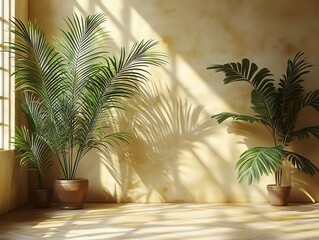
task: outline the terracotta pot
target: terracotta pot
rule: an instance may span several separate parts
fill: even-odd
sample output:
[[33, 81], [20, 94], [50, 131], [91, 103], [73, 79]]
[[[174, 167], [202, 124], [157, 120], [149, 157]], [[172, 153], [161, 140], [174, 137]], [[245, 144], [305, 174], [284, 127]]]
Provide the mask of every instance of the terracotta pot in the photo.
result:
[[52, 189], [33, 189], [32, 191], [33, 195], [32, 200], [33, 198], [33, 204], [34, 208], [49, 208], [51, 204], [52, 198]]
[[290, 193], [291, 187], [292, 186], [277, 186], [273, 184], [271, 185], [267, 185], [268, 195], [269, 203], [274, 206], [286, 206], [288, 203], [288, 198]]
[[68, 180], [58, 179], [60, 180], [55, 180], [54, 185], [54, 196], [56, 201], [59, 205], [60, 209], [65, 209], [69, 210], [78, 209], [82, 209], [83, 207], [84, 202], [85, 202], [88, 189], [88, 179], [82, 179]]

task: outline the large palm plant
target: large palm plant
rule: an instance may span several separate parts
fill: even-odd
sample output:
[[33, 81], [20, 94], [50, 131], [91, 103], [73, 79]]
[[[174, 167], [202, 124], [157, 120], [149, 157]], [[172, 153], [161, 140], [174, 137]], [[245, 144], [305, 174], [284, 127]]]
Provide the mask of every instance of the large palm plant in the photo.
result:
[[245, 184], [249, 185], [260, 180], [261, 175], [275, 173], [276, 186], [282, 185], [282, 167], [285, 160], [289, 161], [294, 166], [302, 172], [311, 175], [316, 174], [319, 170], [311, 161], [304, 156], [288, 149], [287, 148], [293, 140], [309, 138], [311, 134], [319, 139], [319, 126], [310, 126], [296, 129], [298, 115], [303, 108], [309, 106], [319, 112], [319, 90], [311, 91], [304, 94], [303, 80], [301, 78], [304, 74], [308, 73], [311, 65], [301, 58], [303, 54], [299, 52], [294, 58], [288, 60], [286, 72], [276, 87], [275, 80], [271, 78], [273, 76], [267, 68], [263, 68], [259, 70], [256, 64], [251, 62], [247, 59], [243, 59], [241, 63], [230, 63], [219, 65], [214, 65], [208, 68], [225, 74], [224, 84], [239, 82], [247, 82], [252, 86], [251, 97], [252, 108], [255, 112], [255, 115], [245, 115], [227, 112], [223, 112], [212, 116], [220, 123], [231, 117], [234, 121], [242, 121], [262, 124], [267, 128], [273, 139], [273, 146], [267, 147], [253, 147], [248, 149], [242, 153], [236, 165], [238, 176], [238, 180], [241, 184]]
[[[107, 148], [120, 141], [129, 141], [129, 134], [125, 132], [109, 132], [106, 119], [110, 117], [114, 109], [124, 109], [123, 100], [139, 92], [139, 84], [148, 80], [148, 74], [147, 67], [152, 65], [159, 66], [165, 63], [165, 55], [152, 49], [157, 43], [151, 40], [136, 42], [128, 52], [122, 47], [119, 57], [109, 56], [106, 51], [106, 46], [108, 35], [101, 26], [106, 20], [105, 14], [95, 14], [83, 18], [76, 15], [66, 19], [68, 30], [61, 30], [62, 37], [51, 42], [46, 40], [44, 32], [36, 23], [30, 22], [26, 25], [18, 19], [13, 20], [14, 27], [15, 41], [10, 44], [10, 49], [16, 53], [16, 68], [17, 90], [23, 91], [22, 100], [23, 110], [30, 120], [33, 132], [47, 145], [58, 160], [64, 174], [64, 178], [71, 180], [75, 178], [79, 163], [87, 152], [92, 149]], [[17, 131], [18, 138], [22, 131]]]

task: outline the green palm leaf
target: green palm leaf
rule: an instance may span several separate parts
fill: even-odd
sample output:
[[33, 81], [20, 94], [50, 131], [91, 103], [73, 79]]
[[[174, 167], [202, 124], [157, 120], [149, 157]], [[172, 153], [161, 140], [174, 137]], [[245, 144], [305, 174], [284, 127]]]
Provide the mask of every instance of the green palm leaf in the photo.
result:
[[319, 126], [309, 126], [311, 127], [306, 127], [293, 131], [291, 134], [292, 137], [297, 138], [300, 140], [306, 139], [310, 137], [312, 135], [317, 138], [319, 138]]
[[106, 16], [103, 14], [94, 14], [85, 18], [74, 15], [73, 18], [67, 18], [66, 22], [68, 26], [68, 31], [62, 31], [63, 38], [59, 39], [58, 42], [59, 52], [63, 58], [65, 73], [66, 73], [64, 82], [66, 90], [71, 93], [64, 96], [74, 97], [81, 93], [88, 79], [92, 78], [97, 73], [100, 71], [99, 67], [101, 62], [106, 54], [106, 40], [108, 36], [101, 26], [106, 20]]
[[279, 84], [278, 90], [280, 95], [282, 105], [281, 103], [282, 110], [283, 112], [288, 108], [290, 103], [299, 98], [302, 97], [302, 96], [304, 89], [301, 83], [304, 81], [299, 77], [309, 72], [309, 70], [308, 70], [312, 65], [306, 62], [305, 59], [300, 59], [300, 57], [304, 54], [301, 52], [298, 53], [297, 53], [293, 60], [289, 59], [287, 65], [286, 74], [283, 75], [283, 79], [280, 79]]
[[276, 110], [277, 106], [276, 105], [278, 94], [277, 94], [275, 89], [272, 84], [269, 83], [271, 82], [266, 81], [266, 88], [269, 87], [268, 89], [265, 89], [263, 95], [261, 95], [259, 91], [255, 89], [252, 90], [251, 95], [251, 99], [252, 109], [257, 113], [255, 117], [262, 119], [265, 124], [271, 127], [275, 127], [276, 123], [275, 120], [277, 119], [275, 118]]
[[52, 45], [51, 45], [46, 41], [43, 30], [36, 25], [29, 21], [26, 27], [20, 19], [14, 19], [13, 23], [16, 29], [11, 31], [16, 35], [16, 40], [10, 43], [10, 48], [16, 55], [16, 70], [14, 74], [17, 80], [17, 90], [23, 89], [27, 89], [34, 92], [41, 97], [48, 106], [55, 106], [57, 103], [57, 97], [62, 88], [61, 85], [61, 76], [65, 73], [61, 70], [63, 65], [62, 60]]
[[160, 66], [166, 63], [166, 56], [160, 52], [153, 50], [158, 43], [152, 40], [136, 42], [129, 52], [122, 48], [119, 57], [108, 57], [105, 49], [108, 35], [101, 26], [106, 20], [105, 14], [95, 14], [84, 17], [75, 16], [66, 19], [67, 29], [62, 31], [62, 38], [56, 40], [54, 45], [46, 40], [42, 29], [35, 23], [29, 22], [27, 26], [17, 19], [13, 22], [16, 27], [13, 32], [16, 36], [17, 41], [11, 44], [11, 50], [16, 52], [18, 59], [17, 70], [15, 74], [18, 80], [17, 89], [24, 91], [22, 107], [30, 121], [35, 133], [39, 134], [57, 157], [66, 179], [74, 179], [79, 162], [88, 151], [93, 148], [100, 149], [117, 144], [122, 141], [128, 142], [129, 134], [120, 131], [112, 133], [107, 132], [108, 124], [107, 119], [113, 117], [112, 109], [117, 108], [125, 109], [123, 98], [128, 98], [139, 92], [140, 84], [146, 82], [150, 74], [148, 70], [149, 66]]
[[279, 104], [278, 118], [281, 119], [282, 125], [282, 136], [288, 136], [287, 139], [289, 138], [289, 132], [295, 128], [298, 113], [303, 106], [302, 104], [303, 100], [303, 94], [304, 88], [302, 85], [303, 80], [300, 77], [309, 72], [308, 68], [309, 69], [312, 65], [306, 62], [305, 59], [300, 59], [303, 54], [302, 52], [298, 52], [293, 60], [289, 59], [287, 65], [286, 74], [283, 75], [283, 79], [280, 79], [279, 84], [278, 91], [279, 95], [278, 106]]
[[14, 144], [20, 158], [21, 165], [24, 165], [36, 170], [38, 178], [39, 187], [44, 189], [44, 176], [48, 173], [51, 168], [53, 164], [51, 157], [51, 153], [49, 148], [45, 141], [41, 137], [35, 133], [30, 134], [28, 129], [24, 126], [20, 128], [17, 128], [15, 137], [14, 138]]
[[303, 99], [303, 105], [304, 107], [307, 106], [313, 107], [315, 110], [319, 112], [319, 90], [314, 90], [316, 91], [312, 91], [307, 94]]
[[256, 117], [260, 118], [269, 125], [272, 125], [275, 111], [277, 94], [276, 89], [274, 85], [274, 80], [269, 78], [273, 75], [270, 72], [267, 68], [263, 68], [258, 71], [258, 66], [254, 63], [250, 63], [249, 59], [243, 59], [241, 63], [231, 63], [220, 65], [213, 65], [207, 69], [212, 69], [218, 72], [223, 72], [225, 75], [224, 82], [225, 84], [242, 81], [247, 82], [251, 84], [253, 88], [251, 101], [252, 107], [257, 113]]
[[288, 151], [284, 151], [285, 156], [298, 170], [306, 174], [310, 175], [314, 175], [318, 173], [319, 171], [318, 167], [313, 164], [310, 160], [303, 156], [294, 152]]
[[243, 81], [247, 81], [249, 82], [255, 76], [260, 76], [256, 78], [258, 78], [263, 76], [266, 77], [269, 72], [263, 70], [258, 72], [256, 75], [256, 73], [258, 69], [257, 65], [254, 63], [250, 64], [250, 62], [248, 59], [244, 59], [243, 58], [242, 63], [236, 62], [238, 63], [233, 63], [221, 64], [223, 65], [217, 64], [209, 67], [206, 69], [212, 69], [216, 71], [217, 72], [223, 72], [225, 75], [224, 83], [226, 84], [234, 82]]
[[[42, 29], [35, 23], [29, 22], [25, 25], [20, 19], [14, 19], [13, 23], [16, 29], [12, 30], [16, 37], [14, 41], [10, 43], [10, 49], [16, 54], [16, 71], [14, 72], [17, 82], [16, 89], [33, 93], [32, 97], [33, 101], [26, 101], [25, 96], [24, 99], [23, 108], [31, 122], [38, 123], [42, 121], [40, 117], [44, 114], [31, 114], [30, 110], [35, 107], [35, 105], [41, 106], [41, 113], [46, 112], [47, 116], [45, 122], [48, 131], [42, 131], [42, 132], [60, 134], [60, 133], [65, 132], [55, 122], [61, 120], [61, 108], [60, 97], [65, 89], [63, 86], [63, 77], [65, 73], [63, 66], [63, 60], [55, 49], [53, 45], [48, 42]], [[54, 138], [56, 140], [48, 139], [47, 140], [56, 153], [61, 149], [62, 142], [65, 140], [59, 136]], [[47, 136], [51, 136], [51, 134], [47, 134]], [[41, 129], [36, 130], [41, 132]], [[30, 105], [31, 102], [33, 106]]]
[[250, 185], [254, 182], [259, 182], [262, 175], [268, 175], [275, 172], [281, 165], [283, 160], [283, 147], [279, 146], [273, 147], [257, 147], [251, 148], [242, 153], [236, 165], [237, 173], [237, 178], [239, 182], [244, 185]]
[[[122, 49], [119, 60], [115, 57], [111, 57], [107, 59], [107, 65], [100, 68], [100, 72], [93, 78], [88, 80], [81, 98], [81, 105], [80, 109], [81, 115], [77, 117], [76, 140], [80, 147], [80, 152], [83, 156], [90, 148], [95, 148], [99, 149], [102, 147], [112, 146], [120, 141], [128, 142], [129, 134], [121, 132], [110, 134], [105, 134], [103, 128], [107, 127], [107, 123], [103, 121], [107, 114], [109, 114], [111, 109], [117, 108], [124, 109], [123, 98], [127, 98], [139, 92], [139, 84], [148, 80], [149, 73], [146, 68], [152, 65], [159, 66], [165, 62], [163, 54], [152, 50], [157, 43], [151, 40], [144, 41], [134, 44], [128, 55]], [[78, 156], [80, 160], [81, 155]]]
[[28, 91], [24, 91], [23, 93], [22, 91], [22, 98], [21, 107], [22, 111], [26, 114], [27, 118], [31, 127], [31, 129], [35, 130], [40, 134], [45, 132], [46, 124], [46, 120], [48, 116], [46, 110], [42, 101], [33, 93]]
[[253, 123], [262, 123], [262, 120], [253, 116], [248, 115], [234, 114], [236, 113], [227, 112], [223, 112], [212, 116], [212, 118], [216, 118], [219, 124], [223, 122], [229, 118], [233, 118], [231, 119], [238, 121], [243, 121]]
[[308, 159], [296, 153], [284, 151], [282, 147], [277, 147], [279, 144], [283, 146], [289, 146], [290, 142], [295, 139], [301, 140], [313, 136], [319, 139], [319, 126], [311, 126], [302, 128], [295, 130], [298, 115], [304, 107], [310, 106], [319, 112], [319, 90], [312, 91], [305, 95], [301, 77], [309, 72], [309, 69], [312, 65], [306, 62], [306, 60], [301, 58], [303, 53], [299, 51], [294, 58], [288, 60], [286, 71], [282, 79], [279, 80], [278, 88], [275, 87], [274, 82], [268, 69], [264, 68], [258, 71], [258, 67], [254, 63], [250, 63], [248, 59], [243, 59], [241, 63], [231, 63], [220, 65], [214, 65], [208, 68], [213, 69], [217, 72], [221, 72], [225, 73], [224, 84], [241, 81], [250, 83], [253, 87], [251, 94], [251, 100], [252, 108], [256, 113], [254, 117], [232, 113], [224, 112], [211, 116], [221, 123], [229, 118], [253, 123], [259, 122], [266, 126], [272, 136], [275, 147], [255, 147], [247, 150], [241, 155], [236, 167], [238, 171], [238, 179], [241, 184], [250, 184], [255, 181], [258, 181], [263, 174], [276, 173], [276, 184], [280, 185], [281, 173], [280, 169], [284, 157], [287, 157], [300, 171], [313, 175], [317, 170], [316, 166], [311, 163]]

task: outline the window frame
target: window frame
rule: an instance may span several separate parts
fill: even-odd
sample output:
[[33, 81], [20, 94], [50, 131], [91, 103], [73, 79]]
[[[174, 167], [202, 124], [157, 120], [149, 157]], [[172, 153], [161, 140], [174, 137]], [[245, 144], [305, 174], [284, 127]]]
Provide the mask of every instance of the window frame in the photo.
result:
[[12, 26], [10, 21], [14, 15], [15, 11], [14, 4], [16, 0], [0, 0], [0, 150], [13, 150], [13, 144], [11, 143], [11, 139], [14, 135], [15, 125], [15, 91], [14, 93], [15, 80], [13, 76], [12, 77], [14, 62], [13, 54], [8, 49], [8, 45], [13, 39], [13, 35], [10, 30]]

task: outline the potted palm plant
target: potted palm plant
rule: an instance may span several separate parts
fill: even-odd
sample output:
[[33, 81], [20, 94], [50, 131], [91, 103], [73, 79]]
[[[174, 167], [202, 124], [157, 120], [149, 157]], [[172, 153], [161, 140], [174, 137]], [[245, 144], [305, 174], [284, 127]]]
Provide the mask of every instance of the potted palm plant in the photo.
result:
[[45, 181], [46, 174], [50, 171], [53, 163], [51, 157], [50, 150], [46, 144], [37, 133], [32, 133], [24, 126], [17, 128], [16, 133], [14, 140], [15, 149], [17, 150], [20, 160], [20, 164], [26, 166], [31, 169], [36, 173], [38, 185], [36, 189], [32, 189], [32, 198], [33, 204], [35, 208], [45, 208], [50, 207], [51, 203], [52, 195], [52, 189], [47, 187]]
[[121, 141], [128, 142], [130, 135], [126, 132], [109, 132], [107, 121], [114, 113], [114, 109], [125, 109], [125, 100], [139, 92], [139, 85], [147, 81], [149, 73], [147, 68], [151, 66], [160, 66], [166, 63], [166, 55], [154, 49], [158, 42], [151, 40], [136, 42], [129, 51], [122, 48], [118, 57], [110, 56], [106, 50], [109, 37], [102, 26], [106, 20], [105, 14], [96, 14], [85, 17], [74, 16], [66, 19], [67, 29], [61, 31], [61, 37], [50, 41], [46, 40], [43, 30], [34, 22], [24, 23], [18, 19], [13, 20], [15, 41], [11, 42], [10, 49], [16, 54], [16, 69], [15, 74], [17, 81], [16, 89], [27, 92], [33, 100], [29, 107], [30, 117], [35, 126], [34, 131], [46, 144], [52, 152], [62, 170], [64, 177], [55, 181], [54, 186], [55, 197], [62, 209], [82, 209], [88, 187], [88, 180], [80, 178], [76, 175], [78, 167], [85, 154], [92, 149], [108, 148]]
[[266, 67], [259, 70], [256, 64], [251, 62], [247, 59], [243, 59], [241, 63], [230, 63], [214, 65], [207, 68], [225, 74], [224, 84], [240, 82], [245, 82], [251, 85], [252, 89], [251, 94], [251, 100], [252, 108], [256, 113], [253, 115], [246, 115], [228, 112], [219, 113], [211, 116], [221, 123], [230, 118], [235, 121], [242, 121], [253, 123], [261, 124], [265, 126], [273, 139], [273, 146], [261, 146], [249, 148], [241, 154], [236, 165], [237, 173], [237, 178], [240, 184], [248, 185], [259, 181], [262, 175], [275, 174], [275, 184], [267, 186], [270, 204], [275, 205], [287, 205], [287, 200], [290, 190], [290, 186], [284, 186], [282, 181], [283, 173], [283, 164], [287, 161], [300, 171], [306, 174], [312, 175], [317, 174], [319, 170], [309, 159], [289, 148], [293, 140], [300, 140], [308, 138], [312, 135], [319, 139], [319, 126], [310, 126], [299, 128], [296, 127], [298, 116], [303, 108], [309, 106], [319, 112], [319, 90], [312, 91], [304, 93], [303, 81], [301, 77], [308, 72], [311, 65], [302, 58], [303, 53], [299, 52], [294, 58], [288, 60], [286, 72], [276, 85], [271, 73]]

